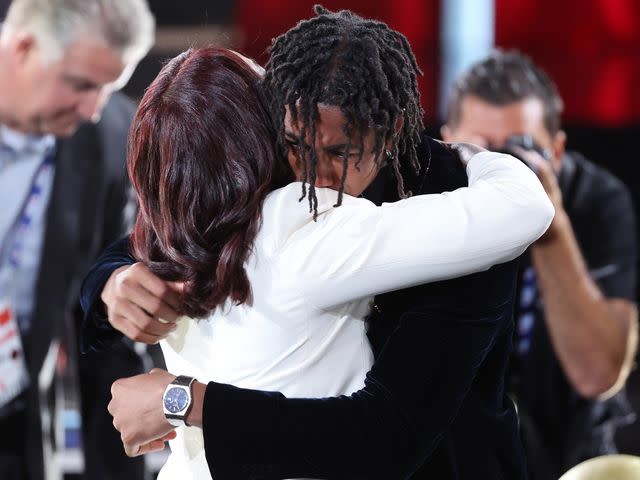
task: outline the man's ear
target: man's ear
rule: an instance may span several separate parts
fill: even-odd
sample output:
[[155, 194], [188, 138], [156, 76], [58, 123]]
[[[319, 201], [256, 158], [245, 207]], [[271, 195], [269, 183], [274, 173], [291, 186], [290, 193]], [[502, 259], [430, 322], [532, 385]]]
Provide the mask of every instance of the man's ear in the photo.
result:
[[17, 65], [25, 64], [31, 53], [33, 53], [37, 45], [35, 36], [33, 34], [26, 32], [18, 32], [13, 34], [9, 40], [7, 46], [8, 52]]
[[559, 172], [561, 164], [565, 151], [567, 136], [563, 130], [559, 130], [555, 135], [552, 140], [553, 155], [551, 160], [554, 171]]

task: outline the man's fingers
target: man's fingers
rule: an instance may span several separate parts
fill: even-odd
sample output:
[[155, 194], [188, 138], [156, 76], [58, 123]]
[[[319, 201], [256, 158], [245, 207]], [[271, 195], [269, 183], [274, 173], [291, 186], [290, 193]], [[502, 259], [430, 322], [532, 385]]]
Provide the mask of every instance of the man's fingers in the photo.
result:
[[165, 442], [176, 438], [177, 432], [173, 430], [159, 439], [154, 440], [146, 444], [139, 446], [137, 451], [137, 455], [141, 455], [155, 451], [163, 450], [165, 447]]
[[134, 457], [149, 453], [155, 451], [163, 450], [165, 447], [165, 443], [166, 441], [175, 439], [177, 434], [173, 431], [167, 434], [159, 439], [154, 440], [145, 444], [139, 445], [131, 443], [126, 442], [123, 437], [122, 440], [125, 452], [129, 457]]
[[141, 333], [155, 337], [159, 340], [167, 336], [175, 327], [175, 323], [165, 323], [147, 313], [140, 307], [130, 302], [123, 302], [119, 308], [118, 313], [127, 318]]
[[180, 281], [180, 286], [178, 290], [172, 285], [167, 285], [167, 289], [162, 297], [165, 302], [172, 307], [174, 311], [178, 311], [180, 309], [182, 294], [183, 285]]
[[175, 310], [178, 310], [180, 305], [180, 293], [173, 288], [172, 287], [169, 282], [164, 281], [155, 275], [142, 263], [138, 263], [131, 267], [130, 274], [130, 280], [137, 282], [137, 283], [156, 297], [160, 298]]
[[159, 451], [165, 449], [165, 444], [163, 440], [159, 439], [160, 440], [155, 440], [148, 443], [140, 446], [138, 450], [138, 455], [146, 454], [155, 451]]
[[182, 294], [184, 290], [184, 286], [185, 282], [181, 281], [174, 281], [172, 282], [167, 282], [172, 289], [178, 294]]
[[142, 331], [133, 323], [127, 318], [123, 316], [115, 316], [111, 319], [110, 317], [111, 324], [128, 338], [137, 342], [148, 344], [156, 344], [162, 339], [159, 337], [154, 335], [150, 335]]
[[524, 161], [534, 172], [540, 176], [552, 173], [549, 162], [536, 152], [525, 149], [517, 145], [509, 146], [509, 148], [516, 156]]
[[178, 312], [161, 298], [154, 295], [139, 284], [134, 284], [130, 285], [123, 285], [122, 292], [123, 296], [130, 302], [144, 310], [149, 315], [156, 318], [160, 318], [167, 322], [175, 322], [179, 316]]
[[140, 452], [141, 446], [139, 445], [132, 444], [126, 443], [123, 439], [123, 444], [125, 452], [128, 457], [135, 457], [141, 454]]

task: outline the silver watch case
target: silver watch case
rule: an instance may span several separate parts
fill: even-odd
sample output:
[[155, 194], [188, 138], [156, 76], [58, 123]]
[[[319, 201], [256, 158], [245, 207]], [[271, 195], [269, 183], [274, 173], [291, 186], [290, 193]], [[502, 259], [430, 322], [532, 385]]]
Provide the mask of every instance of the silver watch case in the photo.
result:
[[[175, 380], [170, 383], [165, 389], [162, 399], [163, 410], [165, 417], [170, 424], [176, 427], [187, 426], [185, 419], [190, 410], [192, 403], [192, 385], [196, 378], [185, 376], [178, 376]], [[174, 396], [182, 397], [186, 396], [186, 402], [182, 405], [170, 405], [175, 402]]]

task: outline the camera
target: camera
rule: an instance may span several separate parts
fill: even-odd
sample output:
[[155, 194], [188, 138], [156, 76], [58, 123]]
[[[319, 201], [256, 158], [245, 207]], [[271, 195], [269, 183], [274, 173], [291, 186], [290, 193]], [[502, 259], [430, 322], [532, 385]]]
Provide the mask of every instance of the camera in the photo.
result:
[[513, 151], [512, 147], [516, 146], [528, 151], [534, 151], [544, 158], [545, 160], [550, 161], [551, 157], [551, 152], [547, 149], [542, 148], [539, 144], [537, 144], [531, 135], [513, 135], [508, 137], [502, 146], [495, 151], [509, 154], [517, 158], [527, 164], [527, 163], [524, 159], [519, 157], [517, 153]]

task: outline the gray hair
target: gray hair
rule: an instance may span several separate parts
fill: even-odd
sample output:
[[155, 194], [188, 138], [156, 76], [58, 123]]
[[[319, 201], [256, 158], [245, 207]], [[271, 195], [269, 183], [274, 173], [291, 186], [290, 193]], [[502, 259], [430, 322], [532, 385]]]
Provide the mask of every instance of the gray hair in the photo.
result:
[[19, 30], [26, 30], [34, 35], [42, 48], [50, 49], [50, 56], [61, 56], [66, 46], [73, 42], [80, 33], [96, 36], [120, 54], [126, 63], [139, 61], [151, 48], [154, 41], [155, 21], [145, 0], [13, 0], [9, 8], [3, 27], [3, 36]]

